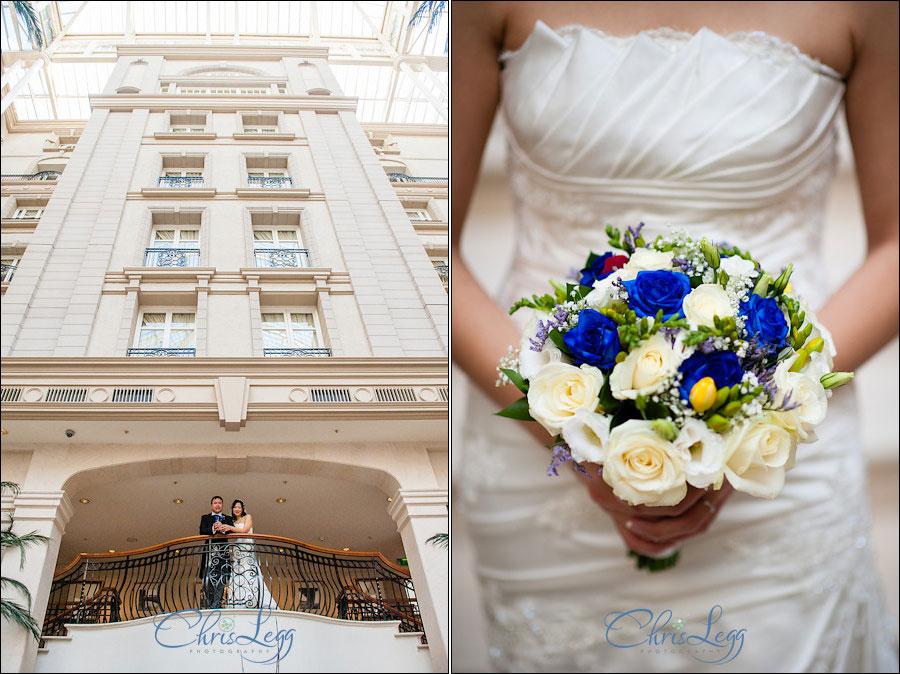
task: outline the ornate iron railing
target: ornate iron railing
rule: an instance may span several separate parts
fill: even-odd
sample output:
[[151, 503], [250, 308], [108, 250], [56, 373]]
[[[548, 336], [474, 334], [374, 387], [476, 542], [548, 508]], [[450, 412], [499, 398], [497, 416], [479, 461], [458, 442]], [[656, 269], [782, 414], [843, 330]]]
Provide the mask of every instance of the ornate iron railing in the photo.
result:
[[440, 277], [444, 281], [449, 281], [449, 265], [435, 265], [434, 267]]
[[291, 177], [248, 177], [248, 184], [253, 187], [274, 188], [278, 188], [293, 187], [293, 181]]
[[392, 182], [428, 182], [447, 183], [449, 178], [445, 177], [412, 176], [403, 173], [388, 173], [389, 180]]
[[372, 621], [399, 620], [402, 632], [423, 632], [423, 626], [409, 572], [387, 561], [380, 553], [350, 552], [324, 549], [287, 538], [253, 534], [227, 537], [193, 536], [134, 551], [80, 555], [54, 577], [43, 627], [43, 636], [64, 635], [66, 624], [94, 624], [124, 621], [187, 609], [226, 608], [267, 608], [310, 613], [347, 620]]
[[274, 248], [270, 249], [256, 248], [254, 251], [256, 267], [306, 267], [310, 266], [310, 257], [308, 249], [288, 249]]
[[0, 178], [3, 181], [19, 182], [20, 181], [34, 181], [57, 180], [62, 173], [59, 171], [43, 171], [32, 174], [2, 174]]
[[193, 187], [197, 187], [202, 186], [204, 180], [202, 176], [164, 176], [159, 178], [158, 183], [158, 187], [172, 187], [176, 188]]
[[264, 348], [264, 356], [268, 357], [272, 356], [281, 357], [329, 357], [333, 354], [330, 348]]
[[195, 248], [145, 248], [144, 267], [197, 267], [200, 263], [200, 250]]
[[17, 264], [0, 264], [0, 282], [5, 283], [11, 281], [17, 268]]
[[127, 356], [156, 357], [192, 357], [196, 355], [196, 348], [129, 348], [127, 351]]

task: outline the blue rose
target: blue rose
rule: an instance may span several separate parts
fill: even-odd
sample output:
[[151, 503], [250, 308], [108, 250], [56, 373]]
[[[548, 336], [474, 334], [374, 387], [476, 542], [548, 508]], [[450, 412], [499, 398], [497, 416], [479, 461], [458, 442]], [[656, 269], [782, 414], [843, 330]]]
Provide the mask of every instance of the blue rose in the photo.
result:
[[714, 381], [717, 389], [725, 387], [730, 387], [741, 381], [743, 372], [738, 357], [730, 351], [715, 351], [707, 354], [697, 351], [682, 363], [679, 369], [683, 376], [679, 389], [681, 395], [684, 400], [689, 400], [690, 393], [694, 385], [700, 380], [706, 377], [711, 377]]
[[575, 365], [587, 364], [602, 369], [611, 369], [615, 364], [615, 359], [620, 350], [620, 344], [616, 325], [612, 320], [592, 309], [586, 309], [579, 314], [577, 326], [564, 334], [563, 340], [573, 357]]
[[740, 314], [746, 317], [745, 329], [750, 337], [756, 336], [761, 341], [777, 350], [784, 348], [788, 331], [788, 325], [783, 313], [776, 300], [772, 298], [762, 298], [758, 295], [751, 294], [748, 302], [742, 303], [740, 307]]
[[660, 309], [663, 311], [663, 320], [667, 320], [673, 316], [684, 317], [682, 304], [684, 297], [691, 292], [690, 280], [684, 273], [661, 270], [659, 271], [641, 271], [633, 281], [624, 281], [628, 294], [628, 306], [639, 316], [655, 316]]
[[586, 267], [580, 270], [581, 276], [579, 283], [586, 286], [592, 286], [595, 281], [603, 280], [614, 272], [628, 262], [628, 257], [623, 255], [616, 255], [609, 252], [602, 255], [594, 257]]

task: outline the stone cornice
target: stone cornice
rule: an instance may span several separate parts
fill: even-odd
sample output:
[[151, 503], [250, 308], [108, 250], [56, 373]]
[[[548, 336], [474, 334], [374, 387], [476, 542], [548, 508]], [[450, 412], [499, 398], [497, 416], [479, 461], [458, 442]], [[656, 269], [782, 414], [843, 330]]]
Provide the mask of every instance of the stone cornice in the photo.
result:
[[82, 357], [78, 358], [46, 357], [39, 358], [10, 356], [4, 357], [0, 369], [6, 386], [16, 385], [13, 378], [78, 378], [104, 376], [140, 376], [155, 377], [204, 378], [226, 376], [247, 376], [284, 379], [290, 379], [300, 375], [314, 378], [375, 376], [396, 379], [438, 377], [446, 381], [449, 377], [447, 359], [442, 357], [426, 358], [384, 358], [378, 357], [281, 359], [265, 358], [217, 358], [209, 357], [172, 359], [121, 357]]
[[312, 110], [320, 112], [356, 111], [358, 99], [354, 97], [322, 96], [269, 96], [225, 95], [211, 96], [203, 94], [164, 94], [153, 94], [96, 95], [89, 97], [92, 110], [105, 109], [115, 112], [127, 112], [137, 109], [147, 109], [153, 112], [164, 112], [168, 110], [193, 109], [205, 109], [214, 112], [235, 112], [246, 109], [280, 111], [287, 113], [296, 113], [302, 110]]
[[370, 132], [380, 134], [430, 136], [448, 136], [449, 128], [447, 125], [424, 124], [402, 124], [380, 123], [362, 123], [363, 131]]
[[168, 60], [193, 60], [221, 62], [231, 60], [258, 60], [279, 61], [283, 58], [328, 58], [329, 47], [308, 45], [296, 46], [275, 45], [271, 46], [255, 45], [224, 45], [218, 43], [212, 46], [208, 44], [186, 45], [155, 45], [147, 44], [117, 45], [118, 56], [157, 56], [161, 54]]

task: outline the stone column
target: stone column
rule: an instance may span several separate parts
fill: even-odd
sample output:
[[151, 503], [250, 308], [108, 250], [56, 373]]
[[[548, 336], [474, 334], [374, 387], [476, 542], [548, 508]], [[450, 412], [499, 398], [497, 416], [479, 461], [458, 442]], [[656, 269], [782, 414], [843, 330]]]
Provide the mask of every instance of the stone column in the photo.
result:
[[[24, 567], [20, 569], [20, 556], [17, 551], [9, 550], [2, 558], [2, 575], [23, 583], [30, 592], [32, 600], [32, 613], [39, 627], [43, 624], [61, 540], [67, 523], [73, 514], [73, 508], [64, 491], [21, 492], [13, 501], [14, 517], [13, 531], [19, 535], [34, 532], [50, 537], [48, 543], [31, 545], [26, 550]], [[3, 619], [2, 624], [2, 672], [31, 672], [34, 668], [38, 645], [29, 632]], [[10, 597], [25, 606], [24, 598], [16, 591], [10, 590]]]
[[397, 524], [403, 542], [428, 643], [434, 672], [448, 672], [449, 620], [449, 551], [426, 540], [437, 533], [449, 533], [448, 500], [448, 491], [441, 489], [400, 489], [393, 499], [388, 511]]

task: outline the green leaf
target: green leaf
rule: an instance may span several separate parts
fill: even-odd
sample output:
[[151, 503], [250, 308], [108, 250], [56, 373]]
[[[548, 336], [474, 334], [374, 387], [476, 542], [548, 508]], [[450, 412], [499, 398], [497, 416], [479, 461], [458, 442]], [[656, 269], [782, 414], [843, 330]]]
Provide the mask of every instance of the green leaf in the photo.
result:
[[639, 419], [642, 417], [634, 405], [634, 404], [629, 401], [625, 401], [616, 411], [613, 415], [610, 425], [610, 429], [614, 428], [619, 425], [631, 419]]
[[612, 396], [609, 377], [606, 377], [599, 395], [599, 402], [605, 411], [610, 412], [616, 410], [622, 403], [621, 401]]
[[529, 412], [527, 397], [523, 397], [499, 412], [495, 413], [498, 416], [519, 420], [530, 421], [534, 421]]
[[507, 376], [514, 385], [523, 393], [527, 394], [529, 386], [528, 382], [517, 372], [514, 370], [506, 368], [500, 368], [500, 371]]
[[554, 329], [549, 332], [548, 337], [554, 344], [558, 348], [564, 353], [569, 356], [572, 356], [572, 354], [568, 347], [565, 343], [562, 334], [558, 330]]

